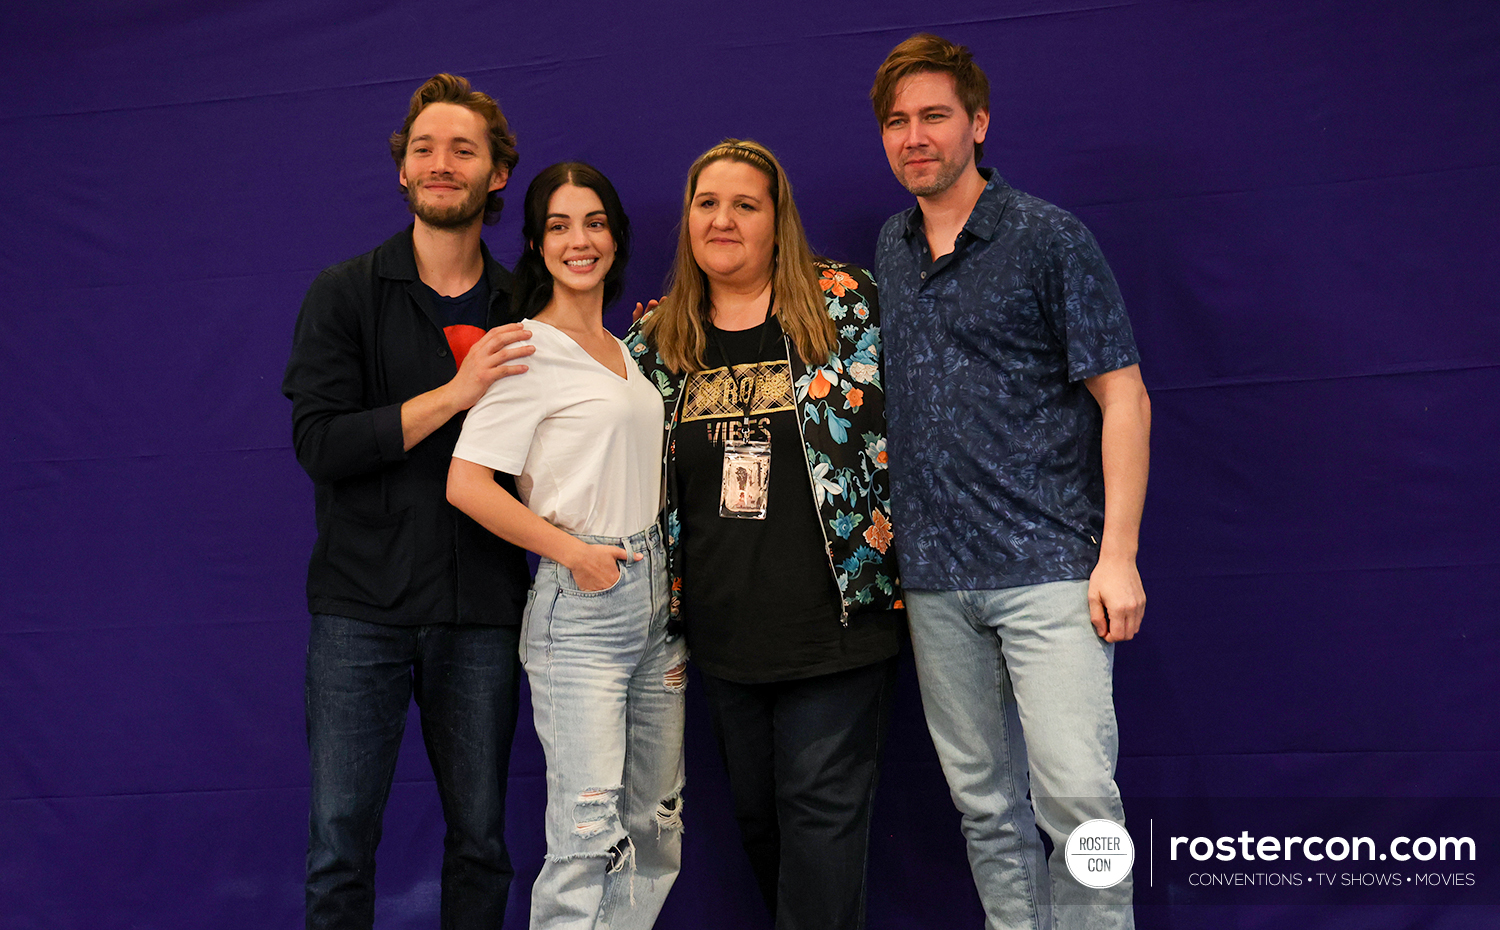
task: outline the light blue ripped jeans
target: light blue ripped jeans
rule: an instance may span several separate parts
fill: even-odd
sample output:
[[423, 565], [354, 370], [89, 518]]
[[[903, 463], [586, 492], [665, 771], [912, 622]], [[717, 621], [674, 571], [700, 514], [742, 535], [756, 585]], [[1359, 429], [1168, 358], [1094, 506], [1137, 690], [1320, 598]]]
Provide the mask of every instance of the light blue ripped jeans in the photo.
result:
[[536, 729], [545, 752], [547, 767], [546, 858], [532, 891], [531, 930], [631, 930], [651, 928], [678, 873], [681, 857], [684, 702], [687, 654], [684, 640], [666, 641], [669, 595], [665, 553], [659, 529], [654, 526], [627, 538], [580, 536], [586, 542], [620, 546], [633, 555], [620, 565], [620, 580], [601, 592], [579, 592], [569, 569], [543, 557], [524, 614], [521, 656], [530, 684]]

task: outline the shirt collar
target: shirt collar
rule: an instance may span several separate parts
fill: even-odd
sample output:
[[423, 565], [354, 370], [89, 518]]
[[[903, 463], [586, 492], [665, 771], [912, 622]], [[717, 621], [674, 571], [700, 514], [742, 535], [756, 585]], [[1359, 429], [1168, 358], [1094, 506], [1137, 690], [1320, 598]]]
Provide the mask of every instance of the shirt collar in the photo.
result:
[[[986, 183], [963, 228], [973, 236], [987, 241], [991, 240], [999, 223], [1015, 192], [994, 168], [980, 167], [978, 171]], [[906, 211], [904, 237], [909, 239], [924, 232], [923, 219], [919, 204], [910, 208]]]
[[[376, 252], [375, 270], [380, 277], [399, 281], [414, 282], [420, 280], [415, 259], [413, 240], [414, 222], [381, 246]], [[481, 238], [480, 249], [485, 270], [484, 274], [489, 281], [492, 292], [511, 292], [511, 274], [492, 258], [485, 242]]]
[[375, 270], [379, 277], [409, 282], [419, 280], [414, 253], [413, 238], [414, 222], [387, 241], [377, 250], [375, 258]]

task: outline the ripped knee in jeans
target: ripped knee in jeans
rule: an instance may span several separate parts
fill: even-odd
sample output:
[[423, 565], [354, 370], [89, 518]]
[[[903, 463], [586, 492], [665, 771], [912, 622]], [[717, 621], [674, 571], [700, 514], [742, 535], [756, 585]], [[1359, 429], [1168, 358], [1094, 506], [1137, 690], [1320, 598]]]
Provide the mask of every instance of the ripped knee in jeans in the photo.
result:
[[669, 796], [660, 802], [655, 813], [655, 818], [658, 836], [664, 831], [673, 832], [681, 832], [684, 828], [682, 817], [682, 786], [680, 786]]
[[685, 693], [687, 681], [687, 661], [683, 660], [666, 671], [663, 676], [664, 689], [670, 693]]
[[617, 786], [609, 788], [589, 788], [581, 791], [575, 803], [575, 818], [574, 833], [581, 837], [592, 837], [608, 831], [612, 826], [618, 825], [617, 798], [621, 789]]

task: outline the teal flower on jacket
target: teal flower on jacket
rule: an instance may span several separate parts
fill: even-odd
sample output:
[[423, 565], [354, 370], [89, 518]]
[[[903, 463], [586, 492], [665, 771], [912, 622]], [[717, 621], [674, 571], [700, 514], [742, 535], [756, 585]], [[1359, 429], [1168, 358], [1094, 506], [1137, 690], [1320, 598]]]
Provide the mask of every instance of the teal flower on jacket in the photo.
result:
[[843, 444], [848, 440], [847, 429], [852, 422], [838, 416], [830, 410], [825, 410], [827, 419], [826, 425], [832, 438], [836, 443]]
[[830, 523], [831, 527], [839, 537], [847, 539], [863, 520], [862, 514], [848, 513], [840, 511]]

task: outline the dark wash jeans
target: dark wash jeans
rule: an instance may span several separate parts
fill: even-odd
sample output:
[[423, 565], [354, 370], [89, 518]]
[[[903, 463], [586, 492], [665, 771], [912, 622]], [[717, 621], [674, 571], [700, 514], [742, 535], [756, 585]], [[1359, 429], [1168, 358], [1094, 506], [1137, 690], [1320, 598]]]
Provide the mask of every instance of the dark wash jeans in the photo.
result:
[[329, 615], [312, 615], [306, 674], [306, 718], [312, 777], [306, 892], [306, 926], [310, 930], [370, 928], [373, 924], [375, 853], [411, 699], [418, 701], [425, 745], [435, 776], [446, 824], [441, 882], [441, 927], [445, 930], [494, 930], [501, 926], [514, 873], [504, 841], [504, 804], [509, 755], [517, 717], [519, 669], [517, 627], [441, 624], [411, 627], [384, 625]]
[[878, 775], [878, 756], [888, 718], [896, 666], [894, 658], [866, 666], [806, 679], [747, 685], [702, 675], [716, 735], [726, 766], [742, 841], [764, 899], [779, 930], [860, 930], [865, 924], [865, 885], [871, 808]]

